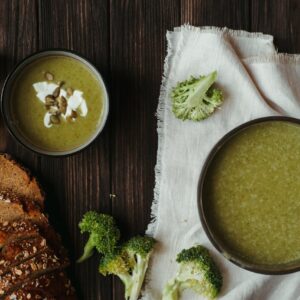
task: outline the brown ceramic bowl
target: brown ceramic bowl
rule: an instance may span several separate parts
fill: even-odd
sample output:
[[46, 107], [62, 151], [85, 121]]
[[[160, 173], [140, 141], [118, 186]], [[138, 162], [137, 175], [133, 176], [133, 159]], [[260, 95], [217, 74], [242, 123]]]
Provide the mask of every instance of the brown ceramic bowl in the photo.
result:
[[212, 224], [216, 221], [210, 219], [206, 210], [206, 200], [204, 191], [206, 175], [217, 153], [221, 151], [224, 145], [234, 136], [238, 134], [245, 129], [253, 125], [264, 122], [276, 121], [287, 122], [300, 125], [300, 120], [294, 118], [278, 116], [273, 116], [271, 117], [259, 118], [243, 124], [237, 127], [228, 133], [213, 147], [206, 160], [201, 173], [198, 188], [198, 207], [202, 225], [210, 241], [215, 247], [225, 258], [242, 268], [255, 272], [265, 274], [285, 274], [300, 271], [300, 260], [289, 262], [291, 263], [273, 265], [265, 264], [255, 264], [243, 259], [231, 250], [229, 246], [219, 239], [212, 229]]

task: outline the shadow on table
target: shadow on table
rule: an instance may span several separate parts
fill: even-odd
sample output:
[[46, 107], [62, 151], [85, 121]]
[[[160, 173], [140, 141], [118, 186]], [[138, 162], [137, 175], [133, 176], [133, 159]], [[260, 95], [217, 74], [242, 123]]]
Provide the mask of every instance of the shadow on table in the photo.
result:
[[[9, 56], [1, 55], [0, 53], [0, 96], [1, 94], [2, 88], [5, 80], [8, 74], [9, 65], [10, 67], [12, 64], [12, 60]], [[6, 133], [4, 128], [4, 124], [1, 113], [0, 115], [0, 138], [1, 136], [0, 143], [0, 151], [5, 151], [6, 147], [6, 139], [2, 137], [6, 136]]]
[[2, 90], [2, 86], [8, 74], [12, 68], [10, 67], [13, 66], [13, 61], [9, 56], [3, 55], [0, 54], [0, 87]]
[[[78, 298], [79, 300], [82, 292], [79, 284], [75, 277], [75, 266], [76, 262], [75, 251], [75, 245], [73, 240], [72, 242], [72, 234], [69, 229], [70, 229], [65, 221], [63, 207], [59, 204], [64, 202], [60, 200], [65, 194], [65, 188], [63, 184], [59, 187], [59, 190], [57, 190], [57, 186], [49, 180], [42, 176], [42, 174], [38, 174], [37, 178], [39, 178], [41, 184], [44, 189], [46, 195], [45, 204], [45, 210], [49, 218], [50, 224], [61, 237], [62, 241], [62, 245], [67, 249], [68, 254], [71, 264], [66, 270], [68, 276], [71, 280], [73, 286], [75, 287]], [[59, 176], [59, 174], [56, 175]]]

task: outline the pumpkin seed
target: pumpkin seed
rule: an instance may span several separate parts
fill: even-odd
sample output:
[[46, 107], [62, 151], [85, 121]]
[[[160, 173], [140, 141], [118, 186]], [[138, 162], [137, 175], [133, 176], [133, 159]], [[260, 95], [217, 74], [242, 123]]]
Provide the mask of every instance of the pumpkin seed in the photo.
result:
[[58, 106], [61, 113], [65, 114], [66, 113], [67, 105], [67, 101], [65, 97], [63, 96], [57, 98], [58, 102]]
[[50, 118], [51, 123], [54, 124], [59, 124], [60, 123], [60, 119], [59, 116], [55, 115], [51, 115]]
[[54, 77], [53, 74], [52, 74], [49, 72], [45, 72], [44, 77], [45, 75], [45, 79], [49, 81], [53, 81]]
[[54, 98], [57, 98], [59, 96], [60, 92], [60, 87], [58, 87], [54, 90], [53, 94]]
[[76, 111], [72, 110], [71, 114], [71, 118], [75, 119], [75, 117], [76, 119], [78, 115]]
[[56, 102], [54, 97], [52, 95], [48, 95], [47, 97], [46, 95], [45, 101], [45, 105], [47, 106], [51, 106], [55, 105], [55, 101]]
[[60, 113], [60, 112], [57, 106], [51, 106], [49, 109], [49, 113], [52, 115], [59, 115]]

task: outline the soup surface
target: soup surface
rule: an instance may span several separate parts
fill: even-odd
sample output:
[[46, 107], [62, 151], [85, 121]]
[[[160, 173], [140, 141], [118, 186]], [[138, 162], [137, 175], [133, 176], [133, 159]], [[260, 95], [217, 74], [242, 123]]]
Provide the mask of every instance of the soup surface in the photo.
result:
[[[17, 129], [22, 136], [40, 149], [54, 151], [66, 151], [71, 150], [87, 142], [94, 135], [101, 120], [103, 108], [103, 99], [104, 95], [102, 86], [94, 74], [83, 63], [76, 59], [64, 56], [48, 56], [50, 57], [41, 58], [24, 68], [16, 80], [13, 86], [11, 100], [11, 110], [14, 124], [16, 124]], [[68, 122], [62, 118], [59, 124], [51, 124], [51, 127], [45, 127], [44, 119], [46, 111], [45, 104], [37, 98], [37, 92], [33, 85], [40, 82], [56, 83], [63, 82], [62, 89], [76, 90], [83, 95], [88, 113], [83, 117], [76, 113], [76, 118]], [[45, 79], [45, 73], [50, 74], [51, 82]]]
[[236, 255], [249, 263], [264, 264], [270, 265], [287, 263], [300, 259], [300, 125], [281, 121], [270, 121], [251, 126], [232, 137], [223, 147], [215, 157], [209, 168], [204, 190], [204, 204], [212, 231], [228, 252]]

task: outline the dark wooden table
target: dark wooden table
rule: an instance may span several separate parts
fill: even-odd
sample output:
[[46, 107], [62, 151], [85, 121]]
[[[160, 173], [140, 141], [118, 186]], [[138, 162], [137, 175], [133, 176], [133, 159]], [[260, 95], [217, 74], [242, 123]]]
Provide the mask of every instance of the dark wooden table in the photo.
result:
[[[143, 233], [150, 219], [150, 208], [153, 196], [154, 178], [154, 169], [156, 158], [157, 139], [155, 114], [166, 48], [165, 32], [181, 24], [226, 26], [231, 28], [265, 32], [275, 36], [275, 42], [280, 51], [300, 52], [300, 1], [294, 0], [115, 0], [0, 0], [0, 74], [1, 84], [10, 70], [20, 59], [40, 49], [57, 47], [75, 50], [87, 57], [96, 65], [107, 81], [110, 94], [111, 111], [105, 130], [92, 146], [80, 153], [66, 158], [53, 158], [37, 156], [17, 144], [9, 135], [0, 120], [0, 150], [10, 153], [30, 168], [41, 180], [47, 192], [47, 205], [52, 221], [63, 236], [64, 242], [68, 248], [73, 262], [80, 255], [85, 239], [79, 232], [77, 225], [83, 213], [90, 209], [113, 214], [118, 221], [125, 237], [134, 234]], [[94, 257], [82, 265], [72, 264], [70, 273], [81, 299], [88, 300], [96, 300], [123, 299], [123, 287], [117, 279], [103, 278], [97, 272], [98, 258]], [[116, 198], [111, 198], [109, 194], [115, 194]]]

